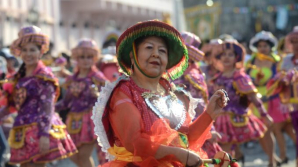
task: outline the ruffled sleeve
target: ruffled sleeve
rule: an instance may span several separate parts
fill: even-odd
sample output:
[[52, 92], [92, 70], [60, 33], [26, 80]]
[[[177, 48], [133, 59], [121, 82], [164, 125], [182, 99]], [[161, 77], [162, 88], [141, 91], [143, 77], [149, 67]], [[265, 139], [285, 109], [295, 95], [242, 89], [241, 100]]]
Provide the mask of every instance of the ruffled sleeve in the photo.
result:
[[236, 73], [235, 71], [234, 78], [233, 87], [236, 89], [237, 93], [242, 94], [246, 95], [244, 94], [256, 93], [258, 92], [256, 88], [248, 75], [243, 72], [245, 71], [237, 71]]
[[40, 112], [39, 117], [38, 124], [39, 132], [39, 136], [47, 136], [49, 135], [49, 131], [51, 127], [51, 120], [54, 109], [55, 92], [55, 87], [52, 82], [45, 81], [41, 81], [40, 85], [39, 86], [39, 91], [40, 99], [39, 104], [40, 102], [40, 107], [38, 111]]
[[207, 104], [208, 100], [208, 91], [206, 83], [204, 79], [204, 76], [201, 74], [200, 74], [198, 70], [193, 70], [188, 73], [189, 74], [184, 75], [185, 80], [187, 81], [195, 88], [199, 91], [201, 92], [202, 96], [202, 97]]
[[154, 157], [155, 154], [159, 146], [159, 144], [152, 143], [149, 135], [144, 132], [144, 126], [142, 120], [141, 115], [137, 108], [132, 102], [128, 96], [118, 89], [116, 89], [111, 99], [110, 106], [111, 110], [109, 119], [113, 129], [116, 137], [120, 140], [121, 144], [130, 152], [136, 154], [134, 155], [140, 156], [146, 159], [148, 157]]

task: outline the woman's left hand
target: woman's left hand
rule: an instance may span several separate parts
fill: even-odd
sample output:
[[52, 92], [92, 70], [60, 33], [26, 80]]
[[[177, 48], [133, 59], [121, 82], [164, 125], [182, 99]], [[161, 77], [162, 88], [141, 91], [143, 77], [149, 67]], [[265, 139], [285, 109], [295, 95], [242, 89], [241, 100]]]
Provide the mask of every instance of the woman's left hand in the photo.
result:
[[40, 153], [43, 154], [44, 154], [49, 151], [50, 144], [49, 137], [41, 136], [39, 140], [39, 145]]
[[226, 106], [229, 99], [225, 90], [221, 89], [215, 92], [210, 99], [208, 104], [206, 108], [206, 112], [210, 115], [212, 119], [215, 119], [220, 113], [223, 107], [224, 108]]
[[218, 132], [214, 131], [211, 132], [212, 137], [209, 139], [212, 143], [216, 143], [218, 140], [219, 139], [223, 138], [222, 137]]

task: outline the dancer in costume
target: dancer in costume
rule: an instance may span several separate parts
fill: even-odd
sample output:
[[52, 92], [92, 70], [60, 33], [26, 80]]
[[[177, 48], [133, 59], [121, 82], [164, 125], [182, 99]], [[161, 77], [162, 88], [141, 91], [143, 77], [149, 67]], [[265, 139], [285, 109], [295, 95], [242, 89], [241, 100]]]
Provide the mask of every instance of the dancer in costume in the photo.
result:
[[205, 75], [205, 79], [208, 86], [209, 81], [217, 74], [219, 73], [220, 68], [218, 68], [219, 62], [218, 64], [218, 60], [216, 60], [215, 55], [217, 52], [217, 48], [216, 46], [220, 45], [223, 41], [219, 39], [214, 39], [209, 42], [211, 43], [205, 44], [203, 45], [202, 50], [205, 54], [204, 59], [205, 65], [204, 65], [200, 67], [202, 71]]
[[8, 102], [6, 106], [2, 106], [0, 112], [0, 118], [4, 118], [4, 116], [9, 114], [15, 107], [18, 113], [8, 139], [11, 148], [10, 152], [11, 154], [10, 163], [15, 164], [21, 164], [21, 167], [44, 166], [48, 162], [59, 159], [69, 157], [77, 151], [75, 146], [67, 132], [65, 126], [61, 121], [58, 115], [54, 113], [54, 102], [58, 95], [59, 89], [57, 80], [45, 65], [40, 61], [41, 57], [48, 49], [49, 45], [49, 41], [48, 37], [41, 33], [40, 27], [32, 26], [21, 28], [19, 34], [19, 38], [12, 43], [11, 48], [11, 52], [15, 55], [21, 56], [24, 63], [21, 66], [18, 72], [3, 85], [3, 88], [6, 92]]
[[96, 42], [90, 39], [82, 39], [74, 49], [72, 49], [72, 58], [77, 61], [77, 70], [73, 76], [69, 77], [66, 81], [65, 85], [67, 90], [65, 97], [60, 101], [56, 105], [56, 110], [59, 111], [68, 108], [69, 110], [67, 117], [66, 123], [68, 131], [77, 148], [78, 148], [79, 153], [71, 157], [71, 159], [74, 163], [80, 167], [93, 167], [94, 163], [91, 154], [94, 148], [95, 144], [96, 137], [94, 133], [94, 125], [91, 119], [92, 112], [91, 111], [95, 103], [101, 88], [105, 83], [106, 79], [104, 75], [99, 71], [95, 68], [95, 63], [98, 58], [100, 51], [97, 46]]
[[[290, 119], [289, 110], [288, 106], [282, 103], [277, 91], [275, 91], [271, 84], [279, 79], [278, 73], [280, 64], [279, 63], [281, 59], [279, 55], [273, 54], [277, 46], [277, 40], [270, 32], [262, 31], [250, 40], [250, 48], [254, 52], [251, 59], [247, 63], [247, 74], [250, 75], [253, 81], [262, 97], [261, 99], [266, 107], [268, 114], [272, 117], [274, 122], [273, 127], [273, 131], [280, 149], [280, 156], [281, 160], [286, 160], [286, 149], [285, 140], [283, 135], [283, 131], [286, 131], [289, 136], [294, 140], [295, 136], [292, 132], [293, 128]], [[274, 152], [275, 144], [273, 135], [271, 133], [272, 129], [270, 128], [266, 134], [265, 138], [269, 138], [265, 143], [261, 143], [262, 147], [266, 147], [267, 153]], [[266, 88], [270, 86], [270, 89]]]
[[184, 44], [180, 34], [176, 29], [165, 23], [156, 20], [152, 20], [139, 23], [127, 29], [120, 37], [117, 43], [117, 55], [119, 64], [122, 69], [128, 76], [123, 75], [115, 82], [106, 85], [102, 90], [96, 104], [93, 109], [93, 114], [92, 118], [95, 125], [95, 132], [102, 147], [103, 151], [108, 152], [108, 158], [112, 161], [102, 166], [142, 166], [146, 167], [153, 166], [198, 166], [202, 164], [202, 158], [207, 157], [201, 147], [205, 140], [208, 136], [213, 120], [227, 102], [227, 98], [222, 90], [218, 91], [210, 98], [210, 102], [203, 113], [193, 122], [192, 121], [195, 115], [195, 109], [197, 105], [196, 100], [192, 98], [190, 94], [186, 93], [182, 89], [171, 84], [165, 78], [172, 80], [179, 78], [187, 68], [188, 60], [187, 48]]
[[[218, 141], [221, 145], [223, 150], [228, 152], [233, 153], [233, 145], [257, 139], [264, 140], [263, 136], [267, 129], [266, 126], [271, 126], [272, 122], [272, 118], [267, 114], [264, 108], [260, 99], [256, 97], [257, 90], [250, 79], [243, 70], [243, 62], [245, 54], [245, 50], [239, 43], [233, 42], [225, 42], [220, 46], [222, 51], [217, 57], [221, 62], [223, 66], [223, 71], [212, 80], [211, 92], [223, 88], [226, 90], [231, 98], [227, 106], [223, 109], [224, 113], [216, 119], [215, 124], [215, 129], [223, 137]], [[261, 114], [265, 124], [260, 120], [256, 117], [248, 112], [248, 106], [250, 102], [257, 106]]]
[[[292, 123], [296, 132], [296, 141], [295, 139], [296, 147], [296, 162], [298, 167], [298, 155], [297, 157], [298, 151], [297, 143], [298, 135], [298, 83], [298, 32], [298, 26], [296, 26], [293, 31], [287, 37], [291, 43], [292, 45], [292, 54], [288, 54], [283, 60], [281, 67], [281, 71], [282, 69], [286, 73], [282, 79], [281, 82], [282, 82], [280, 91], [282, 100], [286, 103], [290, 103], [292, 105], [290, 115], [291, 115]], [[283, 163], [287, 163], [288, 159], [289, 158], [287, 158], [282, 161]]]
[[[184, 73], [183, 76], [175, 80], [174, 83], [177, 85], [184, 85], [186, 91], [190, 92], [193, 98], [197, 98], [201, 99], [201, 102], [200, 102], [195, 110], [196, 112], [196, 117], [200, 115], [205, 109], [206, 105], [208, 102], [208, 90], [204, 75], [197, 64], [198, 62], [203, 60], [204, 58], [204, 53], [198, 49], [201, 43], [201, 41], [199, 37], [189, 32], [182, 32], [181, 35], [187, 47], [188, 51], [189, 58], [188, 63], [188, 67]], [[203, 148], [207, 153], [209, 158], [213, 158], [216, 153], [221, 150], [220, 146], [217, 144], [216, 140], [218, 136], [218, 134], [215, 130], [213, 126], [211, 131], [212, 135], [212, 139], [208, 140], [204, 143]]]
[[[55, 61], [55, 67], [51, 67], [51, 69], [56, 77], [57, 77], [59, 83], [60, 89], [60, 95], [58, 99], [58, 101], [65, 97], [66, 93], [66, 89], [63, 85], [65, 84], [66, 79], [72, 75], [72, 73], [66, 69], [67, 59], [62, 56], [59, 56]], [[59, 111], [59, 115], [62, 119], [63, 122], [66, 122], [66, 115], [68, 114], [69, 110], [67, 109], [65, 110]], [[60, 55], [62, 55], [61, 53]]]

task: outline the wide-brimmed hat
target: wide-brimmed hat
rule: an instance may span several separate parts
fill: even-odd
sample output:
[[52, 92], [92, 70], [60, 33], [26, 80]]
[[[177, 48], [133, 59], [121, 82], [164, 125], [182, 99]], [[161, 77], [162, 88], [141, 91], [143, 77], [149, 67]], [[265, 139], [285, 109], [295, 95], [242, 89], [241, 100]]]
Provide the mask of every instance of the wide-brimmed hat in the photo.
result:
[[239, 62], [243, 62], [243, 61], [245, 57], [245, 50], [243, 46], [237, 42], [226, 42], [228, 41], [224, 42], [220, 45], [219, 46], [218, 50], [220, 50], [219, 54], [215, 57], [219, 58], [224, 51], [228, 49], [229, 49], [233, 50], [236, 55], [236, 60], [237, 64]]
[[78, 43], [76, 47], [71, 50], [72, 54], [72, 56], [76, 57], [76, 56], [84, 54], [91, 54], [97, 56], [99, 55], [100, 51], [100, 50], [97, 45], [97, 44], [94, 40], [85, 38], [83, 39], [81, 39]]
[[204, 59], [204, 52], [199, 49], [200, 45], [201, 45], [201, 41], [199, 37], [192, 33], [188, 32], [182, 32], [181, 35], [184, 41], [186, 46], [187, 46], [188, 51], [188, 55], [191, 60], [196, 61], [200, 61]]
[[263, 41], [264, 41], [268, 42], [271, 47], [272, 52], [273, 51], [276, 50], [278, 43], [277, 39], [276, 38], [271, 32], [266, 31], [262, 31], [258, 33], [250, 40], [250, 47], [249, 45], [250, 49], [254, 52], [257, 52], [257, 46], [258, 42]]
[[49, 40], [48, 36], [47, 36], [42, 33], [40, 28], [35, 26], [27, 26], [29, 27], [24, 27], [19, 31], [18, 35], [18, 39], [17, 39], [11, 44], [10, 49], [11, 53], [16, 56], [19, 56], [21, 52], [21, 49], [25, 44], [30, 43], [34, 43], [40, 46], [41, 46], [41, 52], [42, 54], [46, 53], [49, 49]]
[[163, 75], [163, 77], [167, 78], [168, 74], [172, 80], [179, 78], [187, 68], [188, 64], [188, 52], [185, 44], [184, 43], [180, 33], [173, 27], [163, 22], [156, 20], [150, 20], [148, 21], [140, 22], [127, 29], [119, 38], [116, 45], [118, 62], [123, 71], [127, 74], [131, 74], [131, 62], [130, 53], [133, 53], [133, 48], [135, 40], [141, 37], [152, 36], [157, 36], [163, 38], [166, 42], [168, 46], [168, 63], [166, 68], [168, 73]]

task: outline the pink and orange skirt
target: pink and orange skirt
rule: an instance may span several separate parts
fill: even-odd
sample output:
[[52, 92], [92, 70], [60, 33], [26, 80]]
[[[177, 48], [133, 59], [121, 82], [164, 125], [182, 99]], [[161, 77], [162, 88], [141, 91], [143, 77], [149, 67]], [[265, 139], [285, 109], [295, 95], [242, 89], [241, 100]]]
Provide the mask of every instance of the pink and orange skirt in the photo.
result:
[[70, 112], [68, 113], [66, 121], [67, 129], [72, 139], [76, 146], [76, 147], [80, 147], [83, 144], [88, 144], [93, 143], [95, 142], [97, 137], [96, 136], [94, 132], [94, 124], [92, 120], [91, 119], [92, 114], [92, 110], [88, 110], [90, 111], [82, 112], [78, 112], [80, 113], [74, 112]]
[[215, 127], [216, 131], [223, 137], [219, 140], [219, 143], [241, 143], [262, 138], [267, 130], [267, 128], [264, 123], [255, 116], [251, 114], [252, 115], [236, 115], [230, 112], [228, 112], [218, 117], [215, 122]]
[[10, 133], [8, 141], [10, 145], [11, 149], [11, 153], [10, 164], [37, 163], [45, 163], [60, 159], [67, 158], [78, 152], [77, 151], [76, 147], [69, 136], [65, 125], [61, 124], [57, 125], [53, 125], [49, 132], [50, 147], [48, 152], [42, 155], [39, 150], [39, 129], [37, 123], [17, 127], [13, 127]]

